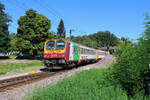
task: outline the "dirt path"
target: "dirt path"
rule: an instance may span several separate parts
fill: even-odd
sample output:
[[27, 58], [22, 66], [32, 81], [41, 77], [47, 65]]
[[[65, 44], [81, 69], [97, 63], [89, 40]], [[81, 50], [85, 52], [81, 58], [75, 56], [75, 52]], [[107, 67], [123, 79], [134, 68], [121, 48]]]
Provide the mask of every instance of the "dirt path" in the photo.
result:
[[67, 72], [65, 72], [61, 74], [57, 75], [47, 78], [44, 79], [36, 82], [24, 85], [10, 90], [8, 90], [4, 92], [0, 92], [0, 100], [23, 100], [24, 96], [28, 94], [33, 92], [34, 90], [34, 89], [42, 87], [46, 87], [46, 86], [55, 84], [59, 81], [66, 77], [69, 77], [81, 71], [90, 69], [94, 68], [98, 68], [107, 66], [113, 63], [114, 59], [115, 58], [111, 55], [106, 56], [104, 59], [103, 59], [98, 62], [99, 63], [92, 64], [77, 68]]

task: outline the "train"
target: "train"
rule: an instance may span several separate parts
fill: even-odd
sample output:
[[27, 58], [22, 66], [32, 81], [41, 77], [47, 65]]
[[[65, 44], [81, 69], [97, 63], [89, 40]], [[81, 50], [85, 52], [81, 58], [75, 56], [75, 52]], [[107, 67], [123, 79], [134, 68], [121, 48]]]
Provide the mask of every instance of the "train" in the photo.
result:
[[99, 61], [101, 59], [107, 55], [107, 52], [105, 51], [100, 50], [93, 48], [82, 45], [66, 39], [60, 38], [62, 39], [54, 39], [46, 40], [44, 44], [43, 61], [46, 67], [58, 66], [63, 67], [68, 67], [70, 65], [76, 65], [90, 63]]

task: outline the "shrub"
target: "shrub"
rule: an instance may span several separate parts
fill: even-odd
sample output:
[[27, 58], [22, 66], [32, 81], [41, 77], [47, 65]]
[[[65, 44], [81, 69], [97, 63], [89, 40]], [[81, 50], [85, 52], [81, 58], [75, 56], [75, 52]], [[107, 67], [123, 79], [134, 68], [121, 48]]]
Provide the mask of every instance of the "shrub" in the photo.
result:
[[111, 76], [113, 76], [113, 79], [110, 80], [116, 80], [123, 88], [123, 89], [127, 91], [128, 95], [132, 96], [138, 92], [145, 93], [146, 82], [145, 79], [150, 79], [148, 78], [150, 77], [146, 76], [149, 72], [148, 65], [149, 61], [149, 55], [147, 54], [147, 50], [144, 46], [140, 44], [136, 45], [134, 45], [130, 42], [129, 41], [125, 41], [121, 46], [121, 49], [120, 49], [122, 52], [121, 57], [122, 55], [122, 59], [119, 59], [116, 64], [113, 65], [111, 69]]

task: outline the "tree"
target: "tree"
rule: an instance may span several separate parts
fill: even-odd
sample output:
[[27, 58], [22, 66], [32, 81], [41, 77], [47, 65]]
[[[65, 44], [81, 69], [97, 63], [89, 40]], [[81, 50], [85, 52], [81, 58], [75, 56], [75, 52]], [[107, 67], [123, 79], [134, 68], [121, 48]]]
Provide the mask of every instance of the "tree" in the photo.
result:
[[71, 39], [75, 42], [78, 42], [79, 43], [87, 46], [96, 48], [97, 47], [104, 47], [104, 46], [109, 48], [109, 46], [114, 46], [118, 45], [119, 41], [119, 40], [114, 34], [109, 32], [110, 31], [103, 31], [105, 32], [101, 31], [93, 34], [87, 35], [85, 35], [81, 37], [80, 36], [74, 37]]
[[126, 41], [128, 39], [124, 37], [121, 37], [121, 38], [122, 41]]
[[57, 29], [57, 37], [60, 38], [65, 38], [66, 37], [66, 33], [63, 20], [61, 19]]
[[149, 88], [148, 88], [150, 77], [149, 65], [150, 61], [150, 19], [148, 15], [147, 13], [145, 16], [145, 30], [142, 35], [142, 37], [140, 37], [138, 42], [134, 44], [130, 41], [127, 39], [121, 43], [120, 44], [118, 47], [117, 51], [121, 51], [121, 59], [117, 59], [119, 60], [111, 67], [110, 75], [114, 77], [111, 77], [112, 81], [115, 80], [116, 80], [117, 84], [120, 84], [124, 90], [128, 93], [129, 96], [135, 96], [137, 93], [145, 95], [145, 93], [148, 93], [149, 95]]
[[10, 36], [10, 46], [9, 51], [15, 51], [17, 48], [15, 42], [16, 44], [17, 38], [15, 33], [10, 33], [9, 38]]
[[44, 45], [44, 41], [49, 38], [50, 38], [51, 35], [50, 34], [49, 30], [51, 26], [50, 20], [48, 18], [41, 14], [39, 14], [35, 11], [33, 9], [29, 9], [31, 10], [26, 11], [26, 15], [25, 16], [21, 16], [19, 20], [18, 19], [18, 24], [19, 26], [17, 30], [17, 38], [16, 36], [17, 41], [15, 41], [15, 43], [17, 47], [17, 51], [19, 51], [23, 53], [28, 53], [33, 56], [38, 54], [42, 53]]
[[109, 49], [109, 46], [114, 46], [118, 44], [118, 38], [113, 34], [108, 31], [103, 31], [105, 32], [99, 32], [96, 34], [97, 38], [96, 39], [99, 47], [100, 46], [102, 47], [107, 46]]
[[9, 33], [8, 28], [9, 24], [7, 23], [11, 22], [10, 17], [9, 15], [4, 12], [5, 8], [3, 4], [2, 5], [0, 1], [0, 52], [5, 53], [8, 51], [9, 45], [9, 41], [10, 41], [9, 37]]
[[144, 22], [145, 26], [145, 30], [143, 34], [142, 33], [143, 36], [139, 39], [142, 44], [143, 42], [143, 46], [144, 44], [147, 49], [150, 55], [150, 19], [148, 14], [146, 12], [145, 17], [145, 24]]

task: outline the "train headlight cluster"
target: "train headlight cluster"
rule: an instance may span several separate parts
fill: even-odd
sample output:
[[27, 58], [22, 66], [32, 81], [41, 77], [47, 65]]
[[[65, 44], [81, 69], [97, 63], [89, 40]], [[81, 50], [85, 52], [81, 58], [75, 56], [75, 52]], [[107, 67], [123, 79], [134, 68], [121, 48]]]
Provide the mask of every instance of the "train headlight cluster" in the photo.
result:
[[65, 57], [63, 53], [61, 56], [61, 57]]
[[46, 56], [48, 55], [44, 55], [44, 58], [48, 57]]

